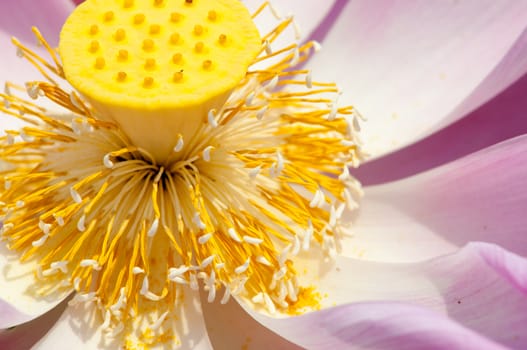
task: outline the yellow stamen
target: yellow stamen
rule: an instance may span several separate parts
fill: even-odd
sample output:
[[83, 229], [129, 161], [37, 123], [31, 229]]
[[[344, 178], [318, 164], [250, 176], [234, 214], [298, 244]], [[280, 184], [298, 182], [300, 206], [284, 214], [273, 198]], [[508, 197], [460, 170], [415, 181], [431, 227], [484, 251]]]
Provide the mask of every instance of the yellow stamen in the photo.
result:
[[[49, 63], [13, 38], [20, 54], [36, 67], [49, 82], [28, 82], [25, 87], [8, 84], [0, 95], [0, 110], [27, 123], [21, 130], [8, 130], [0, 139], [0, 157], [7, 166], [0, 176], [2, 239], [25, 261], [34, 259], [38, 264], [36, 287], [43, 296], [51, 289], [73, 289], [77, 292], [71, 303], [92, 301], [103, 317], [105, 333], [116, 337], [120, 345], [132, 348], [165, 345], [171, 348], [178, 340], [178, 329], [171, 327], [185, 316], [180, 313], [186, 291], [204, 286], [211, 302], [221, 290], [225, 302], [232, 293], [266, 311], [295, 314], [319, 308], [320, 296], [311, 286], [301, 286], [292, 261], [298, 253], [316, 246], [329, 256], [336, 254], [342, 234], [339, 222], [345, 206], [354, 207], [361, 188], [349, 173], [348, 166], [356, 166], [363, 156], [356, 135], [359, 115], [351, 106], [338, 107], [338, 90], [333, 83], [312, 82], [310, 70], [296, 68], [317, 46], [313, 43], [278, 46], [278, 35], [294, 24], [288, 17], [261, 39], [251, 19], [268, 7], [267, 2], [251, 16], [238, 0], [182, 0], [174, 3], [161, 0], [87, 0], [72, 13], [61, 33], [60, 59], [35, 28], [34, 33], [52, 58]], [[72, 112], [68, 116], [53, 116], [37, 104], [44, 97]], [[63, 79], [75, 87], [78, 91], [67, 92]], [[27, 93], [35, 102], [16, 96], [21, 92]]]

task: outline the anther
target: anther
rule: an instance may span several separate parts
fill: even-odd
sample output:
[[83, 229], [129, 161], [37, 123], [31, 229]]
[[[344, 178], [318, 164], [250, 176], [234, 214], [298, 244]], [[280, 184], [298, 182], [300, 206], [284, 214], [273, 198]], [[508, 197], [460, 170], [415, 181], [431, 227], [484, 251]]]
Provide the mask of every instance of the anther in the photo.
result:
[[152, 58], [147, 58], [145, 62], [145, 69], [147, 69], [152, 70], [156, 65], [156, 60]]
[[186, 4], [192, 4], [193, 2], [193, 0], [185, 0]]
[[149, 29], [149, 33], [153, 35], [155, 34], [159, 34], [161, 29], [160, 25], [156, 24], [152, 24]]
[[104, 58], [102, 57], [97, 57], [95, 63], [95, 68], [99, 69], [103, 69], [105, 65], [105, 63], [106, 63]]
[[164, 1], [165, 0], [154, 0], [154, 6], [157, 6], [158, 7], [163, 5]]
[[119, 28], [115, 33], [115, 40], [117, 41], [121, 41], [125, 38], [126, 34], [125, 30], [121, 28]]
[[224, 34], [220, 34], [219, 38], [218, 39], [219, 43], [221, 44], [225, 44], [227, 40], [227, 36]]
[[94, 24], [95, 25], [91, 25], [90, 28], [89, 33], [92, 35], [94, 35], [98, 33], [99, 29], [99, 27], [98, 26]]
[[181, 72], [178, 72], [174, 73], [173, 77], [173, 81], [176, 82], [178, 82], [182, 80], [183, 76], [183, 72], [179, 71]]
[[149, 39], [145, 39], [143, 42], [143, 49], [148, 51], [153, 49], [154, 48], [154, 44], [153, 40]]
[[199, 53], [202, 52], [203, 52], [204, 47], [204, 43], [200, 41], [201, 42], [197, 42], [195, 46], [195, 51]]
[[141, 13], [134, 15], [134, 24], [138, 25], [143, 23], [145, 20], [145, 15]]
[[100, 45], [98, 41], [97, 40], [93, 40], [90, 44], [90, 46], [89, 51], [93, 53], [97, 52], [100, 47]]
[[177, 44], [180, 38], [180, 35], [177, 33], [175, 33], [170, 36], [170, 43], [175, 45], [176, 44]]
[[177, 53], [172, 56], [172, 62], [176, 64], [181, 62], [183, 57], [181, 53]]
[[118, 52], [118, 59], [122, 61], [124, 61], [128, 59], [128, 51], [123, 49], [120, 49]]
[[203, 69], [208, 70], [212, 67], [212, 61], [210, 60], [207, 60], [203, 61], [202, 65]]
[[217, 19], [217, 15], [216, 11], [212, 10], [208, 12], [208, 19], [211, 21], [215, 21]]
[[176, 23], [180, 21], [182, 17], [183, 16], [179, 13], [175, 12], [172, 12], [170, 18], [171, 22]]
[[134, 4], [134, 0], [124, 0], [124, 2], [123, 7], [125, 8], [129, 8], [133, 6]]
[[195, 25], [194, 28], [194, 34], [199, 36], [199, 35], [203, 34], [204, 29], [203, 28], [201, 25]]
[[127, 74], [125, 72], [121, 71], [117, 73], [117, 80], [120, 82], [122, 82], [126, 80], [127, 76]]
[[114, 13], [113, 11], [109, 11], [104, 14], [104, 21], [108, 22], [113, 20], [114, 18]]
[[154, 83], [154, 79], [151, 77], [145, 77], [143, 82], [143, 86], [146, 88], [152, 87]]

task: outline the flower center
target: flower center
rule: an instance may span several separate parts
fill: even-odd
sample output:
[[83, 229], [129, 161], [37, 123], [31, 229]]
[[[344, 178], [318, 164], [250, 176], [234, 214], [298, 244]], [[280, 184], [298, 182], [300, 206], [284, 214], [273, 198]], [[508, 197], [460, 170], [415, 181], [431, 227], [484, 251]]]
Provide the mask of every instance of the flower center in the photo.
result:
[[193, 135], [202, 123], [206, 122], [209, 110], [220, 108], [234, 88], [246, 74], [248, 68], [262, 48], [260, 36], [247, 10], [240, 1], [230, 0], [159, 1], [151, 0], [128, 0], [124, 1], [87, 1], [79, 6], [68, 19], [62, 29], [59, 48], [66, 78], [105, 118], [116, 121], [134, 144], [150, 152], [159, 163], [163, 163], [177, 144], [178, 132], [185, 139]]
[[36, 66], [48, 82], [26, 82], [26, 91], [32, 99], [46, 98], [70, 111], [67, 115], [55, 116], [33, 102], [14, 95], [25, 88], [7, 83], [0, 110], [27, 123], [21, 130], [8, 130], [0, 140], [0, 155], [5, 164], [0, 206], [1, 239], [7, 241], [9, 249], [35, 264], [39, 296], [55, 289], [77, 291], [71, 303], [93, 303], [101, 314], [101, 322], [106, 333], [127, 343], [151, 345], [175, 341], [185, 331], [183, 305], [201, 284], [211, 303], [219, 292], [224, 303], [233, 295], [267, 312], [301, 313], [318, 305], [316, 291], [309, 285], [302, 286], [292, 260], [300, 253], [320, 249], [329, 257], [336, 255], [343, 232], [340, 219], [346, 206], [355, 209], [361, 186], [349, 175], [348, 166], [356, 166], [362, 158], [358, 136], [358, 116], [352, 107], [337, 107], [338, 90], [334, 83], [313, 82], [310, 71], [294, 67], [307, 58], [317, 43], [276, 45], [276, 39], [294, 24], [288, 17], [260, 38], [252, 22], [269, 4], [265, 3], [251, 16], [238, 0], [111, 0], [87, 0], [72, 13], [61, 34], [59, 58], [35, 28], [36, 37], [52, 57], [51, 64], [14, 39], [20, 55]]

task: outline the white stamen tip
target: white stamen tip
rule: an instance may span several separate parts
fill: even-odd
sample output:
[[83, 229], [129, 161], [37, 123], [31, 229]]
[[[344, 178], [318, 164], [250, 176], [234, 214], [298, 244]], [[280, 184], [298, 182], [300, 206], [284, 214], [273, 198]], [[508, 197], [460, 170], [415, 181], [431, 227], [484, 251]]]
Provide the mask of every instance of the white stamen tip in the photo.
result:
[[272, 266], [272, 264], [266, 257], [262, 256], [258, 256], [257, 258], [256, 256], [256, 260], [257, 262], [262, 264], [266, 266]]
[[157, 218], [155, 218], [150, 228], [147, 233], [148, 238], [149, 237], [153, 237], [157, 233], [159, 225], [159, 219]]
[[235, 270], [234, 270], [236, 274], [241, 274], [245, 272], [249, 267], [250, 263], [250, 256], [243, 264], [235, 268]]
[[133, 266], [132, 273], [135, 275], [144, 273], [146, 271], [143, 268], [136, 266], [134, 268]]
[[80, 203], [82, 202], [82, 198], [78, 192], [72, 187], [70, 187], [70, 194], [72, 198], [75, 202], [76, 203]]
[[49, 236], [49, 235], [46, 234], [39, 239], [32, 242], [32, 246], [34, 247], [38, 247], [43, 246], [43, 245]]
[[200, 268], [203, 269], [210, 265], [214, 259], [215, 257], [215, 255], [211, 255], [203, 260], [200, 265]]
[[197, 212], [194, 214], [193, 221], [199, 229], [204, 230], [206, 227], [205, 223], [202, 221], [201, 216], [199, 212]]
[[86, 229], [85, 224], [86, 216], [84, 215], [83, 214], [79, 220], [78, 220], [77, 224], [77, 228], [79, 231], [84, 232]]
[[216, 110], [214, 109], [210, 109], [208, 113], [208, 120], [209, 126], [210, 124], [212, 128], [216, 128], [218, 125], [217, 121], [216, 120], [216, 115], [215, 117]]
[[110, 159], [110, 152], [103, 157], [103, 163], [105, 167], [109, 169], [113, 168], [114, 164]]
[[78, 264], [82, 267], [91, 267], [95, 270], [100, 270], [101, 268], [101, 267], [96, 260], [92, 259], [84, 259]]
[[201, 244], [205, 244], [209, 241], [212, 236], [212, 233], [208, 233], [203, 235], [198, 238], [198, 242]]
[[243, 240], [247, 243], [254, 245], [258, 245], [262, 243], [263, 241], [263, 239], [253, 237], [245, 235], [243, 236]]
[[237, 242], [241, 243], [242, 242], [235, 229], [233, 228], [229, 228], [228, 231], [229, 236], [234, 240]]
[[184, 143], [182, 135], [178, 135], [177, 140], [176, 146], [173, 148], [174, 152], [179, 152], [183, 149], [184, 145]]
[[202, 154], [203, 158], [206, 162], [210, 162], [211, 158], [211, 152], [214, 148], [213, 146], [209, 145], [203, 150]]

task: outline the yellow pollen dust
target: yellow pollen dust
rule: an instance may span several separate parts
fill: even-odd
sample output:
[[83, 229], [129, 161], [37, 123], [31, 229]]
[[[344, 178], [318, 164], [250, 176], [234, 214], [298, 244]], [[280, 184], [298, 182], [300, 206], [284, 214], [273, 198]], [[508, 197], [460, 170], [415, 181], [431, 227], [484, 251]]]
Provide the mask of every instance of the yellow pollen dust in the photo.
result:
[[[90, 0], [81, 4], [66, 21], [61, 33], [59, 49], [66, 78], [100, 113], [99, 118], [116, 121], [134, 143], [151, 153], [160, 164], [168, 157], [176, 142], [173, 136], [167, 132], [183, 122], [206, 120], [208, 111], [223, 104], [232, 90], [246, 74], [247, 70], [261, 50], [262, 41], [249, 12], [239, 0], [205, 0], [195, 1], [175, 0], [169, 3], [159, 0], [111, 1]], [[172, 59], [177, 52], [185, 56], [184, 66], [174, 66]], [[185, 73], [184, 83], [175, 84], [174, 74], [183, 69]], [[127, 70], [127, 80], [114, 79], [118, 72]], [[96, 52], [98, 57], [94, 65], [92, 56], [86, 54]], [[96, 33], [98, 42], [97, 48], [91, 43]], [[146, 133], [143, 123], [152, 131]], [[214, 69], [210, 69], [210, 62], [214, 62]], [[157, 132], [166, 133], [167, 138]]]

